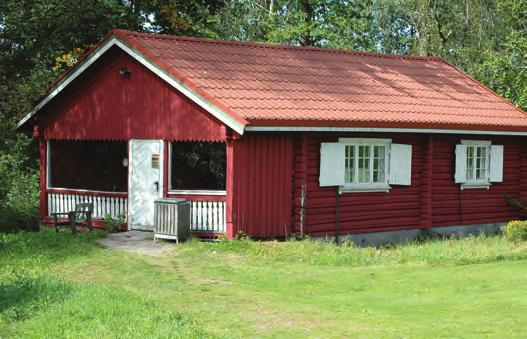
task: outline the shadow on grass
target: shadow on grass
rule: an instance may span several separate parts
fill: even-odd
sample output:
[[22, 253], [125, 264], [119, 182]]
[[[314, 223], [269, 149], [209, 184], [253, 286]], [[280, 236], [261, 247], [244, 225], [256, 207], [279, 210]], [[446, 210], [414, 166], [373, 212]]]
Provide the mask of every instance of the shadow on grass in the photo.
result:
[[9, 322], [25, 320], [41, 310], [49, 307], [56, 302], [60, 302], [67, 298], [71, 292], [71, 288], [67, 283], [53, 279], [51, 277], [36, 271], [27, 270], [23, 268], [7, 270], [3, 271], [0, 277], [0, 319], [7, 323]]
[[104, 236], [105, 233], [97, 230], [91, 233], [78, 233], [75, 235], [69, 232], [62, 232], [57, 233], [53, 230], [49, 229], [44, 229], [39, 232], [25, 232], [6, 234], [0, 234], [0, 265], [8, 266], [22, 263], [24, 267], [33, 266], [37, 263], [41, 266], [42, 264], [51, 263], [56, 260], [64, 260], [71, 257], [86, 256], [99, 248], [95, 241], [98, 238]]
[[118, 337], [186, 338], [209, 337], [202, 327], [189, 317], [181, 313], [172, 311], [148, 298], [135, 293], [111, 286], [67, 283], [53, 278], [45, 273], [41, 273], [28, 270], [13, 270], [0, 277], [0, 333], [6, 332], [8, 336], [37, 338], [44, 337], [51, 338], [74, 337]]
[[56, 262], [79, 256], [88, 256], [98, 248], [94, 240], [104, 234], [100, 232], [95, 232], [91, 234], [79, 234], [75, 235], [65, 232], [55, 233], [55, 230], [46, 229], [39, 232], [24, 232], [8, 234], [0, 234], [0, 320], [6, 322], [19, 321], [31, 317], [32, 314], [57, 302], [63, 301], [71, 292], [71, 286], [64, 282], [54, 279], [45, 272], [45, 268]]

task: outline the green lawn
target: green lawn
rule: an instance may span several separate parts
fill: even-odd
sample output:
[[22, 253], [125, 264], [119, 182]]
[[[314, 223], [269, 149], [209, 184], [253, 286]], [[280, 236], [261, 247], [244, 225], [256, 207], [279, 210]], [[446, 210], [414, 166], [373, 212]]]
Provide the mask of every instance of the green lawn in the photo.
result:
[[214, 243], [191, 242], [178, 246], [174, 252], [158, 257], [109, 251], [96, 245], [94, 238], [102, 234], [81, 234], [75, 237], [67, 233], [55, 234], [52, 230], [32, 234], [0, 235], [0, 337], [98, 338], [119, 337], [331, 337], [463, 337], [524, 337], [527, 330], [527, 244], [509, 244], [501, 237], [474, 237], [460, 240], [432, 241], [382, 249], [343, 247], [308, 241], [273, 242], [261, 243], [244, 240]]

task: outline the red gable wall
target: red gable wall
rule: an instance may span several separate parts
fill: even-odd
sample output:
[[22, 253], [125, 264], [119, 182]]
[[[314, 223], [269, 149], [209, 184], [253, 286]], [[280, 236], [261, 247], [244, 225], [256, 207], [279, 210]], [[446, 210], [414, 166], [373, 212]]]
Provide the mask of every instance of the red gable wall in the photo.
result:
[[[180, 140], [219, 141], [225, 140], [226, 130], [224, 125], [205, 111], [130, 57], [121, 52], [114, 52], [100, 61], [87, 71], [85, 76], [76, 80], [76, 84], [61, 93], [48, 108], [40, 121], [45, 139], [75, 139], [108, 140], [149, 139]], [[129, 78], [120, 77], [118, 69], [125, 66], [132, 74]]]

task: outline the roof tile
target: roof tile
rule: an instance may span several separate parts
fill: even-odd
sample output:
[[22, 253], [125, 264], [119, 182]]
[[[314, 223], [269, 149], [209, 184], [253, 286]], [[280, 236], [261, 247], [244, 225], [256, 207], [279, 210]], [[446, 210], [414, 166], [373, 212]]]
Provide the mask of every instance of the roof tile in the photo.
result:
[[307, 48], [148, 34], [119, 30], [120, 35], [147, 52], [153, 60], [161, 60], [169, 72], [176, 72], [212, 98], [254, 125], [261, 125], [273, 121], [277, 124], [286, 125], [317, 122], [352, 125], [356, 123], [367, 126], [418, 124], [431, 128], [453, 125], [476, 129], [504, 129], [527, 130], [527, 114], [439, 58], [389, 55], [316, 48]]

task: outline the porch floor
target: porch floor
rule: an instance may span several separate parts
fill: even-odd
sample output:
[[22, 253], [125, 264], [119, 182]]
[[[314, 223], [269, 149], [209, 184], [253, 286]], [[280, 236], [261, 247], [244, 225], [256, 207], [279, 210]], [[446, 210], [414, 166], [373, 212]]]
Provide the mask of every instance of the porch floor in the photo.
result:
[[103, 238], [100, 238], [96, 241], [103, 246], [111, 250], [118, 250], [149, 255], [154, 256], [158, 256], [171, 251], [175, 248], [175, 244], [165, 243], [154, 243], [153, 239], [154, 235], [153, 232], [132, 230], [131, 231], [116, 233], [112, 233]]

